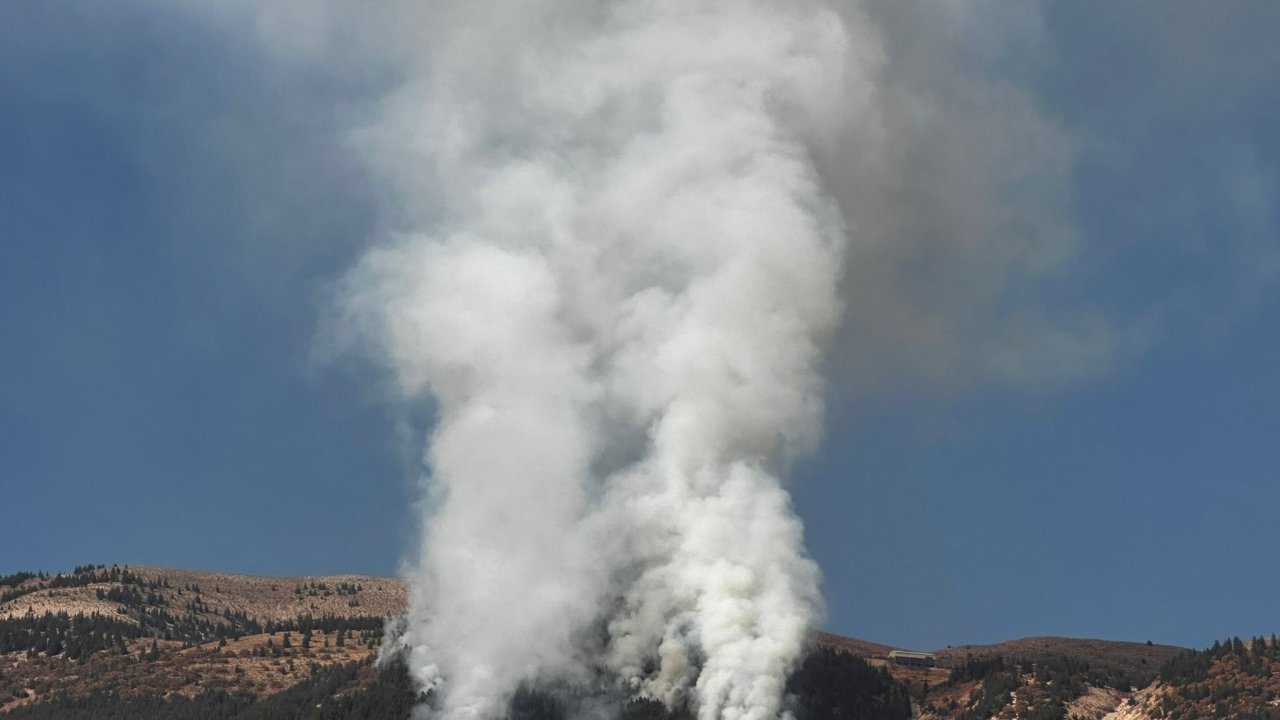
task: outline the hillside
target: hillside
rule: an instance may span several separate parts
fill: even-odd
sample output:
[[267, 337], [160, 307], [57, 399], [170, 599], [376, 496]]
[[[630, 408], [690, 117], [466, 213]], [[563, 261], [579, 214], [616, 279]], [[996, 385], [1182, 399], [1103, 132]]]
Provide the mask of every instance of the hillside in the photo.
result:
[[1248, 642], [1235, 638], [1202, 651], [1182, 653], [1163, 668], [1156, 682], [1133, 695], [1109, 720], [1195, 720], [1199, 718], [1232, 718], [1240, 720], [1280, 720], [1280, 642], [1274, 635], [1269, 638], [1256, 638]]
[[864, 658], [884, 659], [895, 648], [892, 646], [819, 631], [814, 633], [817, 644], [842, 652], [846, 652]]
[[[1236, 638], [1201, 652], [1156, 646], [1142, 646], [1093, 640], [1079, 641], [1057, 638], [1031, 638], [981, 649], [983, 654], [971, 653], [952, 669], [949, 679], [926, 694], [918, 705], [922, 720], [976, 720], [983, 718], [1031, 720], [1192, 720], [1218, 718], [1249, 720], [1280, 720], [1280, 647], [1274, 638], [1244, 642]], [[999, 650], [1038, 651], [1036, 659], [997, 654]], [[1147, 679], [1152, 659], [1165, 658], [1157, 674]], [[1095, 663], [1077, 655], [1082, 651], [1097, 651]], [[1059, 649], [1078, 657], [1051, 654]], [[1125, 669], [1137, 669], [1138, 675], [1126, 674]]]
[[[385, 615], [403, 610], [406, 590], [398, 580], [355, 575], [276, 578], [149, 567], [90, 565], [59, 574], [21, 573], [0, 578], [0, 716], [8, 720], [93, 719], [155, 720], [317, 718], [408, 718], [417, 698], [402, 664], [374, 667]], [[909, 720], [912, 705], [905, 689], [883, 668], [875, 668], [853, 653], [818, 647], [790, 679], [801, 717], [857, 716], [869, 720]], [[510, 713], [511, 720], [555, 720], [578, 714], [567, 704], [574, 700], [529, 689], [516, 695]], [[686, 710], [669, 711], [653, 702], [619, 700], [618, 711], [624, 720], [691, 720]], [[848, 646], [867, 650], [885, 648], [832, 637]]]
[[269, 577], [140, 566], [81, 566], [66, 574], [20, 573], [0, 578], [0, 711], [62, 695], [81, 696], [104, 691], [122, 698], [183, 696], [192, 697], [213, 689], [268, 696], [303, 681], [317, 669], [350, 663], [366, 664], [376, 652], [384, 617], [405, 607], [405, 589], [398, 580], [360, 575], [317, 577]]
[[[319, 577], [268, 577], [139, 566], [82, 566], [66, 574], [20, 573], [0, 578], [0, 718], [146, 718], [405, 717], [416, 699], [402, 666], [373, 667], [385, 616], [403, 611], [407, 592], [399, 580], [359, 575]], [[800, 720], [841, 717], [869, 720], [982, 720], [989, 718], [1032, 720], [1190, 720], [1213, 717], [1280, 720], [1280, 656], [1274, 641], [1229, 642], [1199, 653], [1164, 645], [1036, 636], [992, 645], [961, 645], [937, 651], [938, 667], [900, 667], [887, 660], [892, 646], [820, 632], [815, 634], [815, 650], [790, 682]], [[529, 692], [517, 699], [511, 718], [542, 720], [570, 714], [562, 701]], [[619, 709], [628, 720], [688, 719], [647, 703], [633, 702]]]
[[191, 608], [202, 619], [225, 619], [228, 612], [264, 624], [308, 614], [313, 616], [382, 615], [402, 611], [406, 596], [404, 585], [397, 579], [358, 575], [341, 575], [321, 577], [273, 577], [144, 566], [97, 566], [80, 566], [71, 572], [53, 575], [22, 573], [0, 578], [0, 618], [56, 612], [123, 615], [139, 622], [138, 614], [117, 612], [122, 605], [136, 611], [144, 607], [182, 613]]
[[1093, 670], [1129, 678], [1134, 685], [1145, 685], [1153, 679], [1163, 665], [1187, 649], [1176, 646], [1093, 639], [1081, 639], [1058, 637], [1029, 637], [990, 645], [959, 645], [936, 651], [939, 664], [946, 667], [958, 667], [970, 658], [984, 659], [998, 657], [1045, 661], [1064, 658], [1088, 662]]
[[988, 718], [1047, 720], [1064, 720], [1071, 717], [1098, 720], [1125, 704], [1135, 688], [1146, 687], [1155, 679], [1163, 666], [1187, 650], [1175, 646], [1103, 640], [1054, 637], [1030, 637], [988, 645], [958, 645], [936, 651], [937, 667], [901, 667], [887, 661], [891, 646], [825, 633], [815, 634], [820, 645], [861, 656], [873, 666], [886, 668], [913, 698], [915, 715], [923, 720], [976, 720]]

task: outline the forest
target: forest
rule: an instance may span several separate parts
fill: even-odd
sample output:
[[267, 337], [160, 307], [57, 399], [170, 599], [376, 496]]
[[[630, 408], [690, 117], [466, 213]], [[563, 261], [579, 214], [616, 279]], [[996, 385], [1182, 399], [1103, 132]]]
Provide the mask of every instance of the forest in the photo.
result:
[[[10, 720], [407, 720], [415, 704], [431, 700], [415, 692], [404, 665], [396, 662], [380, 669], [363, 662], [316, 668], [308, 679], [280, 693], [260, 698], [223, 691], [209, 691], [192, 698], [174, 696], [170, 698], [142, 697], [127, 699], [103, 693], [78, 698], [63, 697], [18, 708], [0, 717]], [[797, 720], [823, 720], [829, 718], [856, 718], [860, 720], [907, 720], [911, 713], [906, 689], [882, 669], [874, 668], [860, 658], [820, 648], [809, 655], [789, 683], [790, 698]], [[523, 688], [511, 701], [509, 720], [567, 720], [576, 702], [575, 694], [551, 693], [539, 688]], [[652, 700], [614, 700], [622, 720], [688, 720], [694, 716], [686, 707], [670, 711]]]

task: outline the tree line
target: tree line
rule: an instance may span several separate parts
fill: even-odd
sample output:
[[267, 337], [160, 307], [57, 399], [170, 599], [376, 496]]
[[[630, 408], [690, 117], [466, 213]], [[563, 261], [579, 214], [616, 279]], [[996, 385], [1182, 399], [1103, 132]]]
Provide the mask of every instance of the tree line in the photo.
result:
[[[398, 661], [376, 669], [366, 661], [312, 668], [310, 677], [285, 691], [263, 697], [212, 689], [190, 699], [179, 695], [163, 698], [148, 696], [125, 699], [112, 692], [80, 697], [63, 696], [16, 708], [2, 717], [8, 720], [409, 720], [414, 705], [431, 699], [416, 692], [404, 665]], [[820, 648], [808, 656], [789, 681], [787, 689], [797, 720], [827, 720], [834, 717], [864, 720], [908, 720], [912, 714], [906, 688], [894, 680], [884, 668], [874, 668], [858, 657]], [[510, 700], [508, 720], [569, 720], [576, 706], [572, 694], [525, 686]], [[617, 710], [622, 720], [692, 720], [694, 715], [688, 706], [669, 710], [660, 703], [643, 699], [618, 700]]]

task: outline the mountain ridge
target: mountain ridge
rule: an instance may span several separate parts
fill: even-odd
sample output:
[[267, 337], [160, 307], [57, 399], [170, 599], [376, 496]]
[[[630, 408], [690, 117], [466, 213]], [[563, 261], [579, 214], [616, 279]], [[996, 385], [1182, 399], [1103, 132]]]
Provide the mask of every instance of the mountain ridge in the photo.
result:
[[[0, 577], [0, 713], [95, 697], [123, 703], [184, 698], [194, 702], [219, 692], [247, 698], [278, 698], [307, 685], [314, 696], [318, 677], [342, 677], [332, 693], [367, 693], [389, 682], [403, 698], [405, 682], [373, 668], [386, 616], [403, 612], [408, 593], [402, 580], [365, 574], [273, 576], [140, 565], [84, 565], [66, 573], [16, 573]], [[1265, 641], [1233, 642], [1198, 653], [1172, 645], [1037, 635], [984, 645], [955, 645], [935, 651], [936, 667], [904, 667], [889, 661], [896, 646], [815, 630], [812, 652], [857, 658], [857, 665], [835, 663], [885, 695], [870, 717], [898, 720], [909, 695], [912, 717], [924, 720], [1069, 720], [1190, 720], [1226, 707], [1233, 717], [1280, 719], [1280, 652]]]
[[[77, 569], [94, 568], [94, 572], [110, 572], [112, 568], [138, 576], [144, 585], [162, 579], [169, 584], [155, 589], [164, 599], [196, 595], [215, 612], [224, 608], [243, 609], [257, 621], [281, 620], [307, 613], [315, 615], [332, 614], [384, 615], [402, 612], [407, 599], [407, 587], [399, 578], [357, 573], [280, 576], [148, 565], [81, 565]], [[962, 644], [931, 650], [943, 667], [955, 665], [971, 655], [977, 657], [1105, 654], [1120, 649], [1124, 655], [1152, 655], [1164, 658], [1188, 649], [1173, 645], [1062, 636], [1029, 636], [985, 644]], [[96, 596], [93, 590], [112, 583], [107, 580], [76, 585], [48, 585], [56, 577], [75, 577], [75, 571], [38, 577], [33, 572], [0, 576], [0, 618], [19, 616], [29, 611], [106, 612], [115, 610], [119, 604]], [[910, 648], [815, 629], [814, 638], [818, 644], [866, 658], [885, 658], [890, 651]], [[35, 576], [16, 586], [7, 586], [4, 579], [29, 573]], [[25, 588], [25, 593], [5, 600], [6, 591]], [[1142, 650], [1153, 647], [1159, 649], [1151, 654]], [[360, 588], [354, 592], [347, 589], [353, 586]]]

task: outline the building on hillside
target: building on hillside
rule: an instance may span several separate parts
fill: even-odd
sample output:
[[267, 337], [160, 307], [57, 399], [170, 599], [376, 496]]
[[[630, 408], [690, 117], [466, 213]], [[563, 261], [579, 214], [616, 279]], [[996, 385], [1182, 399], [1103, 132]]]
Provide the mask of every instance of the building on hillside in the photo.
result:
[[934, 667], [936, 664], [936, 656], [932, 653], [897, 650], [893, 650], [888, 655], [888, 660], [894, 664], [903, 666]]

